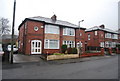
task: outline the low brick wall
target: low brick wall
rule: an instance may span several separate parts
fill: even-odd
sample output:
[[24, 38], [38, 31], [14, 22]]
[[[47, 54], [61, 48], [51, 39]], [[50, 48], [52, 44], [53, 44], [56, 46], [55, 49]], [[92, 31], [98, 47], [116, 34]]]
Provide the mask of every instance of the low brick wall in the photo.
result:
[[79, 56], [82, 57], [86, 57], [93, 56], [97, 56], [104, 55], [100, 52], [96, 53], [85, 53]]
[[47, 60], [54, 60], [65, 59], [74, 58], [78, 58], [80, 56], [77, 54], [69, 54], [65, 55], [49, 55], [47, 56]]
[[79, 54], [72, 54], [58, 55], [48, 55], [46, 58], [46, 60], [53, 60], [66, 59], [75, 58], [84, 57], [95, 56], [99, 56], [104, 55], [104, 49], [102, 48], [100, 52], [92, 53], [84, 53], [79, 56]]

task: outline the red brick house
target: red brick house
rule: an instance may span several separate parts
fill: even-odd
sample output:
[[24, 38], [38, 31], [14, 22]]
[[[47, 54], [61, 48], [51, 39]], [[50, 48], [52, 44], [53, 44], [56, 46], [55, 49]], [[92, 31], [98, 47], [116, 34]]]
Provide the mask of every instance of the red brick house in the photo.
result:
[[19, 29], [19, 35], [18, 39], [19, 47], [19, 52], [23, 53], [24, 54], [48, 54], [61, 52], [61, 47], [64, 43], [65, 44], [69, 47], [77, 47], [79, 41], [80, 43], [81, 41], [81, 44], [83, 48], [84, 51], [85, 49], [84, 45], [85, 43], [85, 28], [80, 27], [80, 30], [78, 26], [73, 24], [66, 21], [57, 20], [56, 14], [55, 16], [54, 14], [51, 18], [47, 18], [39, 16], [35, 17], [26, 18], [19, 26], [18, 31]]
[[85, 45], [86, 43], [86, 48], [89, 50], [93, 50], [101, 48], [115, 48], [117, 43], [119, 42], [118, 37], [118, 32], [116, 32], [107, 28], [106, 29], [104, 25], [100, 25], [102, 26], [97, 26], [90, 28], [85, 31], [86, 33], [86, 41]]

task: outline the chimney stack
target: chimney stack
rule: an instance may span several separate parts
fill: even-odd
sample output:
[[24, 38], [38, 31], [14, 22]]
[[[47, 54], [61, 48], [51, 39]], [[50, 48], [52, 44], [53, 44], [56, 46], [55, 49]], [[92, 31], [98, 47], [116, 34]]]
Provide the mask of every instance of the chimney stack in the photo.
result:
[[98, 26], [103, 29], [105, 28], [105, 27], [104, 23], [103, 25]]
[[57, 20], [57, 16], [55, 14], [51, 17], [52, 21], [56, 22], [55, 21]]

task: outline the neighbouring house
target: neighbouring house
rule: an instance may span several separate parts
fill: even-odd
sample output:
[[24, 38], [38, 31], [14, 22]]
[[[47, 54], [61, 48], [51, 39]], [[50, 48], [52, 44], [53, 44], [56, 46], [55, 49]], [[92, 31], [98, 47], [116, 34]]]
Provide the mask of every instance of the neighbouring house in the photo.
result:
[[[2, 39], [0, 40], [2, 40], [2, 44], [11, 44], [11, 35], [9, 34], [4, 34], [6, 35], [2, 35]], [[15, 45], [18, 41], [17, 42], [18, 39], [18, 35], [14, 35], [13, 41]]]
[[110, 29], [104, 27], [106, 26], [102, 25], [101, 26], [97, 26], [90, 28], [86, 30], [85, 29], [86, 35], [86, 41], [85, 42], [87, 51], [88, 50], [93, 50], [103, 48], [107, 49], [110, 48], [115, 49], [116, 47], [116, 43], [117, 45], [119, 41], [118, 38], [118, 32], [116, 32]]
[[[11, 35], [9, 34], [3, 34], [2, 36], [1, 34], [0, 43], [3, 49], [3, 51], [7, 50], [7, 46], [11, 44]], [[17, 44], [18, 40], [17, 42], [18, 38], [18, 35], [14, 35], [14, 36], [13, 42], [16, 46]]]
[[30, 55], [31, 54], [48, 54], [57, 53], [61, 52], [61, 47], [64, 43], [65, 44], [69, 47], [78, 47], [80, 42], [80, 44], [83, 49], [84, 52], [85, 48], [84, 46], [85, 42], [85, 29], [87, 28], [80, 27], [80, 28], [76, 25], [66, 21], [58, 20], [56, 15], [54, 15], [50, 18], [47, 18], [39, 16], [35, 17], [25, 18], [25, 20], [20, 24], [18, 29], [19, 31], [18, 43], [19, 47], [18, 51], [21, 53]]

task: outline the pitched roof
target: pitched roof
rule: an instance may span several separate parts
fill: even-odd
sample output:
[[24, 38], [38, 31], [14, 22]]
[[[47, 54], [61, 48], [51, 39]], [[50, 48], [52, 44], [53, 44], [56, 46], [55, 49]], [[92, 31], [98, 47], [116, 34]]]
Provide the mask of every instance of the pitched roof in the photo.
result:
[[[5, 34], [7, 35], [2, 35], [2, 39], [11, 39], [11, 35], [9, 34]], [[14, 35], [14, 39], [17, 39], [18, 37], [18, 35]]]
[[112, 33], [119, 33], [117, 32], [107, 28], [102, 28], [98, 26], [96, 26], [85, 30], [87, 32], [91, 31], [100, 30]]
[[[78, 26], [69, 22], [60, 20], [56, 20], [55, 22], [51, 20], [53, 19], [44, 17], [39, 16], [35, 16], [37, 17], [30, 17], [25, 19], [32, 20], [39, 21], [51, 24], [65, 26], [75, 28], [79, 28]], [[87, 28], [79, 27], [83, 29], [85, 29]], [[20, 24], [19, 28], [21, 26]], [[22, 23], [21, 22], [21, 24], [22, 24]]]

